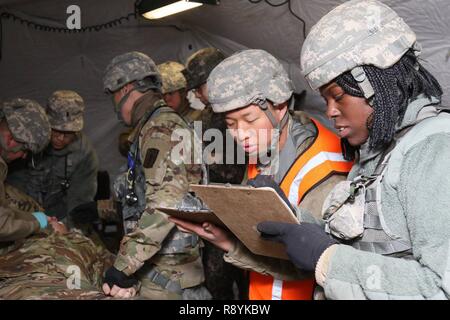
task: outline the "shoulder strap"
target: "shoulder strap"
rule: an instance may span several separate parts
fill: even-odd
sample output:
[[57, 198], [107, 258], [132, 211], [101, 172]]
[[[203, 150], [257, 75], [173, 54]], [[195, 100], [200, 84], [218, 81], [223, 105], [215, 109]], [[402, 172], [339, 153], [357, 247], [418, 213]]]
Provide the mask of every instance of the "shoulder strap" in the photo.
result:
[[343, 157], [339, 138], [332, 132], [319, 123], [321, 122], [311, 118], [317, 129], [317, 134], [315, 139], [307, 149], [303, 153], [299, 155], [286, 174], [280, 185], [292, 203], [298, 204], [305, 196], [333, 173], [348, 174], [354, 162], [346, 161]]
[[137, 142], [139, 137], [139, 133], [140, 131], [149, 120], [153, 117], [161, 113], [162, 112], [167, 112], [176, 113], [173, 109], [167, 106], [161, 101], [157, 102], [158, 105], [153, 109], [152, 109], [145, 113], [143, 117], [140, 121], [137, 127], [136, 133], [132, 141], [133, 144]]
[[395, 135], [395, 136], [387, 148], [383, 151], [381, 156], [377, 164], [373, 175], [376, 176], [380, 175], [384, 172], [388, 162], [390, 155], [398, 144], [401, 138], [405, 136], [414, 126], [413, 125], [403, 129]]

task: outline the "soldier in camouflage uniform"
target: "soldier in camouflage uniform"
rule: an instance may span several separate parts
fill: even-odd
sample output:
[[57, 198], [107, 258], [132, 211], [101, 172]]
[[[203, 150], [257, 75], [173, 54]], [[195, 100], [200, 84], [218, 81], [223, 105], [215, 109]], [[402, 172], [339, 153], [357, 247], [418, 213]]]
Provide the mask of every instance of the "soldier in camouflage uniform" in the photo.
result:
[[153, 60], [144, 54], [137, 52], [129, 52], [114, 58], [106, 69], [104, 77], [104, 87], [106, 92], [112, 95], [115, 111], [125, 124], [134, 128], [129, 137], [131, 147], [128, 157], [128, 170], [115, 185], [117, 196], [121, 201], [125, 232], [118, 255], [113, 266], [106, 272], [103, 289], [106, 294], [117, 297], [128, 297], [135, 294], [136, 278], [141, 282], [140, 296], [151, 299], [208, 299], [211, 294], [203, 287], [204, 275], [200, 252], [201, 243], [196, 235], [180, 232], [174, 224], [168, 221], [167, 216], [156, 208], [160, 206], [173, 206], [180, 201], [187, 192], [190, 183], [200, 183], [202, 170], [200, 165], [181, 160], [172, 150], [179, 142], [174, 140], [175, 135], [174, 131], [178, 129], [190, 134], [189, 141], [181, 141], [186, 150], [191, 150], [194, 142], [194, 134], [183, 118], [163, 102], [161, 92], [161, 79]]
[[186, 61], [185, 68], [182, 72], [187, 82], [187, 90], [193, 90], [197, 98], [207, 107], [209, 106], [206, 84], [208, 76], [211, 72], [221, 61], [225, 59], [225, 55], [218, 49], [210, 47], [211, 48], [204, 48], [199, 50], [190, 56]]
[[187, 85], [186, 80], [181, 71], [185, 68], [182, 64], [172, 61], [167, 61], [157, 66], [162, 79], [162, 90], [163, 97], [167, 105], [179, 113], [188, 123], [192, 123], [197, 120], [201, 120], [202, 116], [202, 111], [191, 108], [190, 103], [187, 97]]
[[7, 182], [30, 195], [43, 206], [47, 214], [55, 217], [66, 222], [69, 227], [87, 225], [97, 219], [97, 214], [94, 199], [97, 189], [97, 181], [98, 161], [96, 153], [88, 138], [82, 131], [84, 122], [83, 117], [85, 106], [82, 97], [74, 91], [60, 90], [53, 93], [48, 100], [47, 113], [51, 127], [51, 143], [42, 153], [34, 157], [22, 168], [16, 168], [10, 171]]
[[[16, 241], [13, 247], [6, 253], [0, 256], [0, 299], [108, 299], [101, 290], [102, 276], [105, 270], [112, 265], [114, 256], [78, 231], [68, 232], [66, 228], [61, 226], [59, 233], [48, 227], [38, 233], [20, 241]], [[12, 208], [30, 213], [43, 210], [36, 201], [19, 190], [9, 185], [5, 185], [6, 203]]]
[[300, 225], [272, 222], [258, 224], [258, 230], [269, 239], [285, 244], [288, 255], [297, 268], [314, 272], [317, 283], [323, 287], [326, 299], [423, 300], [450, 300], [450, 200], [448, 192], [450, 188], [450, 109], [440, 103], [443, 92], [438, 80], [422, 65], [420, 44], [415, 33], [395, 11], [379, 0], [352, 0], [346, 1], [329, 12], [314, 25], [304, 42], [301, 55], [301, 70], [312, 89], [319, 91], [327, 104], [327, 114], [332, 120], [341, 137], [357, 152], [354, 165], [346, 180], [338, 184], [327, 197], [322, 210], [326, 224], [325, 229], [305, 223]]
[[63, 234], [56, 233], [47, 228], [40, 233], [23, 240], [18, 248], [0, 256], [0, 299], [107, 299], [101, 290], [103, 272], [113, 264], [113, 255], [103, 248], [94, 244], [92, 240], [86, 237], [80, 231], [74, 231]]
[[28, 151], [36, 153], [42, 151], [48, 144], [50, 137], [50, 128], [47, 116], [41, 106], [35, 101], [23, 99], [15, 99], [2, 102], [0, 113], [0, 253], [7, 251], [10, 246], [16, 241], [21, 240], [47, 227], [50, 218], [40, 211], [36, 211], [31, 214], [19, 209], [7, 200], [5, 190], [5, 180], [8, 173], [8, 165], [15, 160], [25, 157]]
[[[340, 149], [340, 142], [337, 136], [303, 112], [290, 112], [289, 107], [293, 91], [293, 85], [282, 65], [275, 57], [263, 50], [244, 50], [229, 57], [223, 61], [213, 70], [208, 78], [208, 97], [214, 112], [224, 113], [227, 126], [236, 140], [245, 150], [251, 161], [248, 165], [247, 176], [252, 180], [248, 183], [255, 187], [270, 187], [276, 190], [285, 201], [297, 213], [299, 221], [313, 221], [321, 219], [321, 207], [328, 193], [337, 183], [343, 180], [352, 164], [344, 159]], [[217, 227], [205, 224], [201, 226], [190, 223], [186, 224], [181, 223], [182, 227], [197, 233], [225, 251], [224, 260], [243, 269], [250, 270], [249, 298], [253, 300], [280, 299], [311, 299], [314, 288], [314, 282], [310, 275], [298, 271], [293, 264], [287, 261], [252, 254], [243, 244], [232, 235]], [[299, 293], [290, 297], [291, 292]], [[321, 171], [312, 170], [317, 168]]]
[[0, 111], [0, 165], [1, 169], [0, 200], [0, 299], [62, 299], [96, 299], [105, 297], [100, 290], [101, 280], [104, 269], [112, 263], [111, 253], [94, 245], [91, 240], [78, 233], [67, 233], [67, 229], [54, 218], [47, 217], [37, 202], [19, 190], [3, 183], [8, 170], [7, 164], [16, 159], [25, 157], [27, 150], [36, 153], [40, 152], [48, 145], [50, 137], [50, 124], [44, 110], [34, 101], [23, 99], [13, 99], [2, 104]]
[[[201, 110], [197, 110], [190, 107], [190, 102], [188, 98], [188, 94], [186, 80], [181, 71], [185, 68], [182, 64], [172, 61], [167, 61], [157, 66], [159, 72], [162, 80], [162, 86], [161, 90], [163, 95], [163, 98], [168, 106], [172, 108], [176, 111], [193, 127], [193, 123], [197, 120], [201, 121], [203, 116], [209, 117], [210, 115], [207, 109]], [[131, 128], [126, 128], [119, 134], [119, 152], [126, 158], [130, 147], [128, 140], [128, 137], [131, 132]]]

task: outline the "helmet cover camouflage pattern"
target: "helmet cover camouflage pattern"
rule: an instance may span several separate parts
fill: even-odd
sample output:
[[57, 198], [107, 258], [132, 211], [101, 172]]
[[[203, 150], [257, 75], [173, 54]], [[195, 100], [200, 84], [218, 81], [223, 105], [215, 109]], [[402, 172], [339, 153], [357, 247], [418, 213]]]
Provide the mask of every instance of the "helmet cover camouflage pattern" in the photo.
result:
[[203, 48], [193, 54], [188, 58], [186, 64], [186, 68], [182, 72], [187, 82], [187, 89], [191, 90], [200, 86], [205, 83], [206, 83], [207, 79], [211, 72], [219, 63], [225, 59], [225, 55], [219, 50], [215, 48]]
[[50, 123], [52, 129], [63, 131], [68, 131], [77, 132], [82, 130], [83, 126], [83, 114], [85, 107], [82, 97], [76, 92], [68, 90], [60, 90], [53, 93], [48, 100], [47, 113]]
[[23, 144], [25, 148], [34, 153], [37, 153], [43, 150], [48, 144], [50, 140], [50, 134], [51, 130], [47, 115], [44, 110], [36, 101], [17, 98], [3, 102], [0, 113], [2, 118], [5, 118], [13, 137], [16, 141]]
[[114, 92], [120, 89], [129, 83], [141, 80], [147, 77], [154, 76], [160, 84], [160, 76], [155, 63], [151, 58], [144, 54], [139, 52], [130, 52], [114, 57], [107, 67], [103, 78], [104, 88], [105, 92]]
[[221, 62], [211, 73], [208, 79], [207, 84], [208, 98], [212, 106], [213, 111], [219, 113], [241, 108], [253, 103], [267, 99], [275, 104], [279, 104], [288, 100], [291, 96], [293, 92], [293, 85], [281, 63], [275, 57], [263, 50], [254, 49], [238, 52]]
[[420, 48], [416, 42], [416, 35], [397, 13], [387, 6], [376, 0], [352, 0], [344, 3], [334, 9], [322, 18], [311, 30], [303, 44], [300, 63], [302, 72], [311, 87], [315, 90], [333, 80], [338, 76], [358, 66], [371, 65], [383, 69], [390, 67], [396, 63], [412, 46], [418, 54]]
[[162, 79], [162, 93], [164, 94], [174, 92], [178, 90], [185, 89], [187, 85], [186, 80], [184, 76], [181, 71], [185, 68], [183, 65], [177, 62], [172, 61], [168, 61], [161, 64], [157, 66], [157, 67]]

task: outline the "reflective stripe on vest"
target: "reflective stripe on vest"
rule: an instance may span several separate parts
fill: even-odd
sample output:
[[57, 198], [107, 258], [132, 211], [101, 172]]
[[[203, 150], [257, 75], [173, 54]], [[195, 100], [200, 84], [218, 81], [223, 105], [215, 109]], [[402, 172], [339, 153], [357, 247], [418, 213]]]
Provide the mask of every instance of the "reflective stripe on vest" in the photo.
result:
[[255, 272], [250, 272], [250, 278], [249, 299], [252, 300], [312, 300], [315, 284], [314, 279], [307, 279], [300, 281], [284, 281]]
[[280, 185], [285, 194], [288, 196], [289, 200], [293, 205], [297, 205], [302, 201], [306, 194], [334, 173], [340, 173], [347, 174], [354, 163], [346, 161], [343, 157], [339, 137], [315, 120], [311, 118], [317, 129], [317, 134], [316, 138], [309, 148], [300, 155], [288, 171]]
[[[341, 146], [339, 138], [332, 132], [315, 120], [311, 119], [317, 129], [317, 135], [315, 139], [308, 149], [301, 154], [292, 165], [281, 182], [280, 186], [293, 205], [297, 205], [302, 201], [306, 194], [312, 190], [331, 175], [337, 173], [348, 174], [353, 164], [343, 159]], [[314, 279], [307, 279], [299, 281], [284, 281], [265, 275], [250, 271], [249, 300], [311, 300], [313, 296], [315, 283]], [[248, 179], [253, 179], [258, 173], [257, 165], [249, 165], [247, 171]]]

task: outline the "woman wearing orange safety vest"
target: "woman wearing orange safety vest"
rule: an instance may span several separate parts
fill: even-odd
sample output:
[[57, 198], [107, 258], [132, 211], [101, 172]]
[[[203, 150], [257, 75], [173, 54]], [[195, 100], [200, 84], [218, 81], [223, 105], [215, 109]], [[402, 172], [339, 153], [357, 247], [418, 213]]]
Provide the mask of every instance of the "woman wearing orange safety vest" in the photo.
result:
[[[252, 185], [259, 187], [270, 186], [276, 188], [293, 207], [298, 207], [297, 214], [300, 221], [317, 222], [321, 217], [322, 204], [331, 189], [339, 182], [343, 180], [351, 168], [352, 163], [344, 159], [339, 138], [317, 121], [310, 118], [302, 112], [290, 112], [287, 107], [293, 91], [291, 82], [281, 63], [273, 56], [262, 50], [245, 50], [231, 56], [220, 63], [210, 74], [207, 84], [208, 98], [214, 112], [224, 112], [227, 126], [234, 138], [247, 154], [249, 158], [247, 177]], [[226, 252], [224, 259], [228, 262], [250, 271], [249, 298], [253, 300], [312, 300], [315, 284], [312, 275], [301, 272], [288, 261], [254, 255], [229, 233], [209, 223], [198, 225], [184, 221], [170, 218], [173, 222], [211, 242]], [[268, 181], [267, 176], [274, 184], [258, 185], [261, 181]]]

